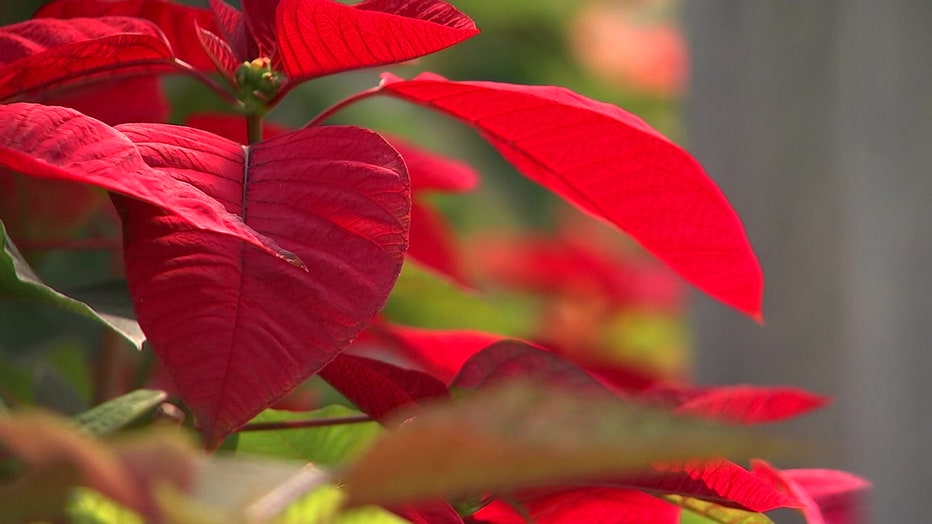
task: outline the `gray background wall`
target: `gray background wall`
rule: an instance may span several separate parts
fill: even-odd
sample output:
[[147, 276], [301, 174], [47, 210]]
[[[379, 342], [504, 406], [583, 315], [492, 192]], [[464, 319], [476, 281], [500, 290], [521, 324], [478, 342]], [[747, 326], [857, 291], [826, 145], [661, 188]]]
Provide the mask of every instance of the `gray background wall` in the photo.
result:
[[765, 304], [767, 325], [763, 328], [701, 297], [695, 317], [700, 381], [720, 383], [749, 382], [769, 384], [794, 383], [836, 397], [834, 406], [785, 429], [818, 442], [821, 451], [804, 465], [846, 468], [874, 481], [872, 523], [932, 522], [926, 496], [932, 484], [932, 380], [932, 231], [932, 2], [900, 0], [780, 0], [730, 1], [690, 0], [683, 2], [692, 53], [693, 77], [687, 109], [689, 147], [729, 196], [743, 218], [768, 277]]

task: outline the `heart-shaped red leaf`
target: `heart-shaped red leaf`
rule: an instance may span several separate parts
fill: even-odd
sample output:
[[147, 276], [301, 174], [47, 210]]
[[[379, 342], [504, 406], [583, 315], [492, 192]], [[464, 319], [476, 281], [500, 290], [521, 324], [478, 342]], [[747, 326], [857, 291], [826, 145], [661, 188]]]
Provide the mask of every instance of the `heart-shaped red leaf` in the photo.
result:
[[614, 106], [597, 102], [562, 88], [521, 86], [490, 82], [453, 82], [427, 72], [407, 82], [391, 74], [385, 74], [381, 92], [449, 114], [476, 128], [519, 171], [586, 211], [616, 225], [692, 283], [714, 297], [754, 317], [760, 317], [763, 288], [762, 273], [737, 215], [717, 187], [692, 157], [635, 116]]
[[298, 253], [309, 271], [283, 265], [243, 243], [214, 235], [204, 235], [152, 207], [131, 203], [124, 205], [127, 276], [135, 302], [140, 324], [186, 401], [198, 415], [208, 443], [216, 443], [333, 359], [381, 308], [399, 272], [405, 250], [410, 199], [406, 172], [398, 154], [376, 134], [359, 128], [327, 126], [306, 129], [247, 146], [196, 129], [173, 126], [127, 125], [118, 127], [135, 142], [147, 163], [212, 195], [251, 226]]
[[351, 401], [361, 410], [378, 420], [383, 422], [400, 409], [416, 407], [421, 400], [447, 398], [449, 394], [445, 384], [431, 376], [419, 371], [403, 368], [371, 358], [341, 354], [320, 371], [320, 376]]
[[139, 18], [151, 21], [161, 29], [178, 58], [198, 69], [208, 71], [213, 70], [212, 63], [199, 44], [195, 27], [197, 26], [215, 33], [218, 31], [213, 14], [210, 10], [182, 5], [165, 0], [55, 0], [40, 9], [36, 14], [36, 18], [48, 18], [69, 19], [73, 18], [114, 16]]
[[173, 180], [164, 173], [148, 166], [140, 156], [135, 146], [125, 135], [101, 122], [66, 108], [25, 103], [0, 105], [0, 135], [7, 138], [0, 146], [0, 164], [28, 175], [89, 184], [140, 200], [170, 211], [176, 220], [185, 222], [189, 227], [242, 239], [269, 252], [291, 257], [290, 253], [282, 252], [272, 240], [260, 235], [244, 224], [240, 218], [227, 212], [219, 202], [187, 184]]
[[290, 79], [298, 81], [347, 70], [401, 62], [429, 54], [453, 45], [479, 33], [472, 21], [449, 4], [438, 0], [370, 0], [351, 6], [328, 0], [282, 0], [278, 7], [276, 23], [279, 55], [277, 59]]
[[0, 101], [31, 91], [44, 89], [69, 82], [87, 81], [89, 76], [100, 75], [139, 74], [143, 72], [163, 72], [171, 69], [174, 58], [173, 52], [159, 29], [146, 20], [122, 17], [103, 17], [66, 20], [48, 18], [31, 20], [0, 28]]

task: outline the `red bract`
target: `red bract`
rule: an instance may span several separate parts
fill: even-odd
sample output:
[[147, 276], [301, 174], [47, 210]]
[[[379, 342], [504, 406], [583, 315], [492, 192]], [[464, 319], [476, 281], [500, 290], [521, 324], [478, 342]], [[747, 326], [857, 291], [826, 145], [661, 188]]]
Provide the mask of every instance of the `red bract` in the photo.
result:
[[189, 405], [198, 413], [207, 440], [214, 444], [329, 362], [366, 324], [381, 307], [398, 274], [405, 249], [410, 200], [406, 171], [396, 152], [373, 132], [351, 127], [307, 128], [246, 147], [204, 131], [174, 126], [126, 125], [117, 127], [133, 140], [146, 162], [179, 181], [195, 186], [219, 201], [248, 224], [293, 250], [307, 265], [308, 271], [286, 266], [241, 243], [198, 232], [155, 207], [124, 201], [126, 271], [141, 325]]
[[160, 207], [191, 229], [223, 234], [258, 246], [263, 250], [293, 259], [291, 254], [280, 249], [275, 242], [245, 225], [240, 218], [227, 212], [220, 203], [187, 184], [168, 179], [163, 172], [146, 165], [133, 143], [123, 134], [99, 121], [66, 108], [21, 103], [0, 106], [0, 134], [6, 138], [0, 145], [0, 164], [28, 175], [91, 184]]
[[[619, 524], [677, 524], [680, 520], [680, 509], [676, 506], [648, 494], [631, 490], [607, 488], [591, 488], [587, 489], [573, 489], [524, 498], [520, 501], [536, 524], [569, 524], [582, 523]], [[499, 524], [523, 524], [528, 521], [514, 509], [502, 502], [496, 501], [483, 508], [474, 515], [475, 521]]]
[[31, 20], [0, 29], [0, 102], [31, 92], [77, 81], [86, 82], [95, 77], [163, 72], [171, 69], [174, 56], [170, 46], [156, 26], [144, 20], [122, 17], [106, 17], [71, 20], [43, 19]]
[[641, 119], [614, 106], [590, 100], [563, 88], [518, 86], [491, 82], [454, 82], [425, 72], [409, 82], [385, 73], [381, 92], [446, 113], [476, 128], [498, 151], [524, 174], [589, 213], [615, 224], [700, 289], [755, 318], [760, 318], [763, 287], [762, 274], [739, 219], [723, 195], [692, 157], [647, 125]]
[[209, 57], [200, 46], [194, 29], [195, 25], [216, 32], [216, 26], [213, 13], [207, 9], [201, 9], [172, 3], [167, 0], [55, 0], [41, 8], [36, 14], [35, 18], [49, 18], [68, 19], [86, 17], [101, 17], [108, 16], [131, 17], [150, 21], [159, 27], [175, 52], [177, 58], [201, 70], [209, 70], [213, 67]]
[[752, 464], [752, 471], [785, 492], [799, 499], [805, 505], [802, 510], [808, 524], [860, 524], [868, 521], [865, 492], [871, 487], [870, 483], [859, 477], [843, 471], [820, 469], [801, 469], [779, 470], [763, 460], [754, 460]]

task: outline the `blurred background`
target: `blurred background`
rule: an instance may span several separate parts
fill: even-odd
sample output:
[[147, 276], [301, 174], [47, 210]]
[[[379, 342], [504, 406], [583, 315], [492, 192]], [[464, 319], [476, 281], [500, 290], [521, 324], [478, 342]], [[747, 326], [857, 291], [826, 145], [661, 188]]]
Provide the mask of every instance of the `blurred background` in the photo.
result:
[[[812, 441], [817, 452], [803, 461], [780, 466], [846, 468], [875, 482], [871, 523], [925, 522], [923, 497], [932, 480], [932, 421], [931, 354], [926, 347], [932, 339], [932, 205], [932, 3], [856, 0], [760, 0], [753, 2], [644, 0], [461, 0], [452, 2], [475, 20], [484, 33], [464, 44], [392, 71], [406, 78], [426, 69], [454, 79], [561, 85], [636, 113], [697, 156], [742, 216], [766, 274], [765, 327], [695, 292], [684, 300], [682, 284], [657, 269], [630, 244], [561, 206], [547, 193], [516, 174], [470, 130], [428, 112], [390, 100], [371, 100], [350, 108], [333, 120], [391, 132], [473, 165], [483, 175], [480, 189], [468, 195], [428, 195], [424, 197], [456, 231], [459, 256], [471, 290], [409, 264], [385, 312], [394, 322], [425, 327], [478, 329], [550, 341], [591, 358], [623, 361], [649, 374], [710, 384], [798, 385], [835, 398], [833, 406], [777, 429]], [[77, 397], [77, 405], [55, 405], [75, 412], [99, 396], [90, 379], [116, 344], [95, 325], [42, 306], [0, 303], [0, 379], [5, 391], [41, 404]], [[319, 79], [293, 93], [269, 118], [297, 127], [334, 101], [379, 82], [376, 70]], [[42, 251], [31, 255], [43, 278], [65, 287], [114, 274], [108, 253]], [[172, 121], [181, 122], [195, 109], [225, 110], [211, 94], [187, 79], [169, 78], [165, 83], [173, 103]], [[594, 259], [588, 280], [570, 270], [547, 284], [509, 274], [496, 253], [552, 268]], [[12, 23], [29, 17], [41, 0], [0, 0], [0, 23]], [[120, 359], [135, 360], [129, 349], [116, 348]], [[604, 284], [611, 273], [628, 282]], [[603, 292], [617, 284], [620, 295]]]

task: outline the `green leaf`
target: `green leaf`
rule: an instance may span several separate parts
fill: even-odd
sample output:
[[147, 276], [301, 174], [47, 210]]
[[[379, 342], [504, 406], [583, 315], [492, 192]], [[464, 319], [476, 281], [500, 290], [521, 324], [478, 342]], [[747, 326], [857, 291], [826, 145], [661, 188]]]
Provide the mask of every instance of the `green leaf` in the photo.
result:
[[166, 400], [168, 395], [165, 391], [140, 389], [103, 403], [73, 418], [88, 433], [99, 436], [108, 435], [124, 427], [150, 411]]
[[724, 506], [704, 500], [676, 495], [663, 495], [664, 499], [683, 508], [681, 515], [681, 524], [774, 524], [770, 518], [763, 514]]
[[144, 520], [136, 513], [93, 490], [86, 488], [77, 488], [73, 492], [65, 510], [69, 522], [76, 524], [143, 524]]
[[747, 430], [684, 417], [626, 402], [616, 397], [587, 394], [528, 382], [516, 382], [481, 391], [457, 401], [430, 405], [418, 416], [406, 421], [403, 413], [400, 429], [376, 442], [361, 458], [349, 466], [343, 478], [354, 504], [397, 504], [446, 497], [458, 497], [545, 485], [555, 485], [633, 473], [654, 463], [726, 455], [738, 458], [766, 455], [787, 446]]
[[27, 263], [9, 237], [1, 221], [0, 223], [0, 245], [3, 249], [0, 253], [0, 298], [11, 298], [37, 301], [56, 306], [101, 323], [112, 329], [134, 345], [137, 349], [141, 349], [145, 336], [132, 316], [126, 316], [124, 312], [115, 312], [113, 303], [117, 299], [109, 298], [103, 302], [100, 311], [94, 301], [86, 302], [67, 296], [51, 288], [41, 280]]
[[[333, 425], [309, 428], [262, 431], [244, 431], [239, 433], [235, 449], [239, 452], [244, 453], [300, 460], [323, 466], [336, 466], [356, 457], [370, 445], [384, 430], [375, 422]], [[310, 412], [295, 412], [267, 410], [256, 417], [251, 423], [267, 423], [338, 418], [360, 415], [360, 412], [338, 405], [334, 405]]]

